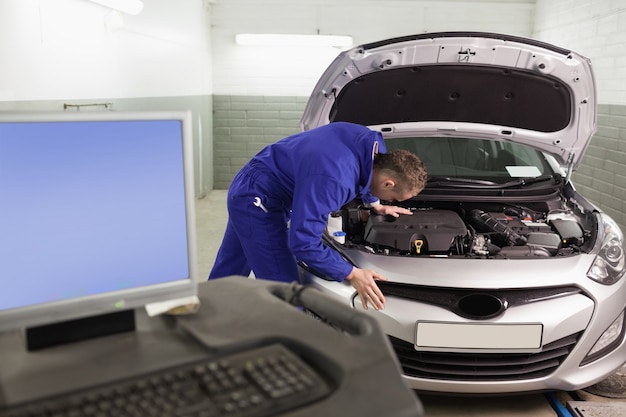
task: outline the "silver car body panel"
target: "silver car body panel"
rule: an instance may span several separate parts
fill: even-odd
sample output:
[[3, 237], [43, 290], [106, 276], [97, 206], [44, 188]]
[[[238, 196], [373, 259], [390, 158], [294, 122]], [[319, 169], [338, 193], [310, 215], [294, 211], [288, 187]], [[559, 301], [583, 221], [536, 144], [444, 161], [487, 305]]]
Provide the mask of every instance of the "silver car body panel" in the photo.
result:
[[[589, 256], [578, 256], [585, 259], [570, 259], [523, 261], [524, 266], [519, 265], [520, 260], [490, 260], [489, 268], [477, 268], [473, 274], [471, 264], [479, 261], [468, 259], [413, 259], [409, 268], [401, 258], [382, 263], [358, 262], [361, 267], [375, 269], [390, 280], [402, 282], [414, 282], [424, 286], [445, 284], [457, 288], [489, 289], [496, 288], [535, 288], [547, 285], [571, 285], [573, 276], [581, 277], [581, 282], [575, 284], [581, 287], [584, 293], [551, 300], [536, 302], [508, 309], [504, 314], [486, 322], [500, 324], [539, 323], [543, 325], [542, 346], [572, 334], [586, 332], [554, 374], [541, 378], [525, 380], [474, 381], [427, 379], [404, 375], [407, 385], [416, 390], [458, 393], [504, 393], [549, 390], [553, 389], [574, 390], [600, 381], [622, 365], [626, 356], [626, 344], [622, 343], [611, 353], [585, 366], [579, 365], [601, 335], [623, 311], [626, 298], [626, 280], [609, 287], [598, 284], [586, 278], [585, 274], [590, 262]], [[415, 342], [415, 328], [418, 321], [432, 321], [450, 323], [468, 323], [473, 322], [440, 307], [394, 297], [388, 297], [383, 311], [363, 310], [361, 303], [349, 283], [328, 281], [305, 273], [305, 281], [339, 300], [376, 317], [387, 334], [411, 343]], [[549, 265], [550, 281], [546, 279], [546, 262], [560, 261], [558, 266]], [[500, 349], [482, 349], [481, 353], [503, 353]], [[448, 352], [463, 352], [463, 350], [451, 348]], [[405, 271], [413, 271], [414, 275], [408, 275]], [[466, 271], [461, 277], [458, 270]], [[529, 351], [521, 348], [520, 353]]]

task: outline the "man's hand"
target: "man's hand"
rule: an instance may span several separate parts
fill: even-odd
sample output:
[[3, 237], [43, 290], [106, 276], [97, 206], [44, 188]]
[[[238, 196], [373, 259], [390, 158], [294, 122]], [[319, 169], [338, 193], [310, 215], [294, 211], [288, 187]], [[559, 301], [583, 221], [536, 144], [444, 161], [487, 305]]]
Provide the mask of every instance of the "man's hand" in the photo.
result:
[[384, 307], [385, 300], [384, 296], [374, 281], [379, 280], [386, 280], [386, 278], [372, 270], [361, 269], [354, 267], [352, 271], [346, 278], [359, 294], [364, 309], [368, 309], [367, 305], [368, 301], [376, 310], [382, 310]]
[[387, 205], [379, 204], [375, 204], [377, 205], [372, 205], [371, 209], [376, 213], [380, 215], [390, 215], [394, 217], [399, 217], [400, 214], [412, 215], [412, 212], [408, 209], [396, 206]]

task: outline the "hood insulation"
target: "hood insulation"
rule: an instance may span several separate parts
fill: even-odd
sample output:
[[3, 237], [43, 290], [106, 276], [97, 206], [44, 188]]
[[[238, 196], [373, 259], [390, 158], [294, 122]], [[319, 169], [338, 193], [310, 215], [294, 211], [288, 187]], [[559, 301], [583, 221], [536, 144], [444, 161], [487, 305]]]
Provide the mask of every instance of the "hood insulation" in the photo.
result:
[[466, 64], [462, 65], [438, 65], [402, 67], [367, 74], [353, 80], [344, 87], [336, 98], [330, 114], [330, 122], [344, 121], [365, 125], [375, 125], [406, 122], [447, 121], [466, 122], [497, 125], [543, 132], [556, 132], [568, 126], [572, 112], [571, 93], [566, 85], [557, 79], [525, 71]]

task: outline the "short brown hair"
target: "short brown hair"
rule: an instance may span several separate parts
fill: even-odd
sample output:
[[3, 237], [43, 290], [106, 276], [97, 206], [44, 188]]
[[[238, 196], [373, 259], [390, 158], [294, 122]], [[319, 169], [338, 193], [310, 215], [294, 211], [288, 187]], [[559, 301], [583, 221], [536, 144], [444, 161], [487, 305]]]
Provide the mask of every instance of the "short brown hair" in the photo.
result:
[[427, 171], [423, 163], [419, 157], [410, 151], [400, 149], [389, 152], [385, 154], [376, 154], [374, 160], [374, 169], [382, 171], [386, 174], [395, 179], [399, 187], [404, 190], [414, 193], [415, 196], [424, 189], [427, 179]]

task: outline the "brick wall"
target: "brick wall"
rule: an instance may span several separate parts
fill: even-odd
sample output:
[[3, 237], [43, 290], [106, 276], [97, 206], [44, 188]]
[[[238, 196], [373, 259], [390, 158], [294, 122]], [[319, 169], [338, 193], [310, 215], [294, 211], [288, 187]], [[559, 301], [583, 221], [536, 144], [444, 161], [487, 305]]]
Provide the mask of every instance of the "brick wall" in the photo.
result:
[[626, 172], [624, 168], [626, 164], [626, 106], [616, 105], [598, 105], [598, 130], [591, 142], [582, 161], [581, 165], [572, 178], [577, 190], [608, 214], [620, 225], [622, 231], [626, 231]]
[[300, 131], [299, 124], [308, 97], [250, 96], [223, 96], [215, 95], [213, 99], [213, 130], [214, 152], [214, 189], [227, 189], [233, 177], [246, 162], [266, 145]]

